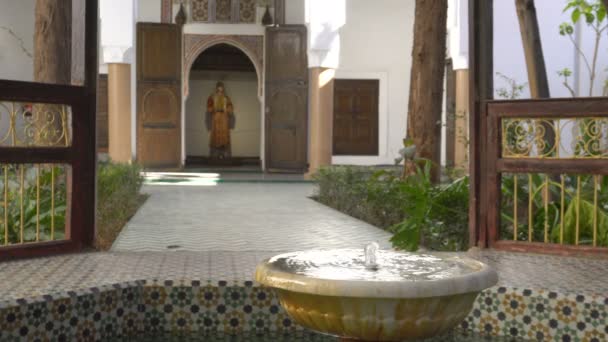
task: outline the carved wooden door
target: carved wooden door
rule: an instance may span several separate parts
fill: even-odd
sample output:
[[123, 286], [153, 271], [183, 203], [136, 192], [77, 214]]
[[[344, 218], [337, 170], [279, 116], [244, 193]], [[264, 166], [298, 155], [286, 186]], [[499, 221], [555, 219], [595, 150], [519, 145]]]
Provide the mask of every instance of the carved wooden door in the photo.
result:
[[306, 40], [306, 27], [302, 25], [286, 25], [279, 27], [268, 27], [266, 33], [266, 106], [265, 110], [266, 124], [266, 168], [270, 171], [306, 172], [307, 168], [307, 149], [308, 74]]
[[334, 81], [334, 113], [333, 136], [333, 150], [335, 155], [378, 155], [378, 114], [379, 80], [352, 80], [340, 79]]
[[138, 23], [137, 31], [137, 159], [144, 167], [179, 167], [181, 163], [181, 33], [179, 26], [172, 24]]

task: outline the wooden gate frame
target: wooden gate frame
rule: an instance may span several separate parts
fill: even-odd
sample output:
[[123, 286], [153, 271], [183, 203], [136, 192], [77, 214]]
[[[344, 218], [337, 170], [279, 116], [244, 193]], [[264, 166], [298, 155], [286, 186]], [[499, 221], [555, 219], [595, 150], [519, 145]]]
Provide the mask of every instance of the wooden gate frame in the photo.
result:
[[484, 248], [488, 246], [487, 239], [487, 228], [485, 217], [487, 210], [487, 200], [486, 195], [482, 188], [483, 171], [487, 169], [485, 143], [479, 139], [486, 130], [487, 126], [485, 118], [485, 101], [493, 99], [493, 0], [469, 0], [469, 106], [470, 110], [469, 119], [469, 163], [470, 185], [469, 212], [469, 245]]
[[71, 177], [68, 178], [69, 219], [66, 219], [66, 239], [62, 240], [14, 245], [0, 247], [0, 260], [15, 258], [41, 256], [78, 251], [93, 244], [95, 228], [96, 162], [96, 89], [98, 65], [97, 48], [98, 0], [86, 0], [85, 25], [85, 50], [84, 54], [85, 72], [84, 86], [48, 84], [4, 80], [0, 80], [0, 101], [32, 102], [69, 105], [72, 110], [72, 145], [65, 147], [0, 147], [0, 163], [11, 164], [50, 163], [61, 163], [71, 166]]
[[598, 112], [598, 108], [605, 109], [608, 98], [561, 99], [512, 101], [493, 101], [494, 94], [493, 43], [493, 0], [469, 0], [469, 102], [470, 106], [469, 133], [469, 162], [470, 184], [469, 213], [469, 245], [484, 248], [491, 247], [513, 251], [541, 252], [557, 254], [607, 254], [608, 249], [583, 246], [570, 246], [539, 243], [520, 243], [512, 241], [498, 241], [498, 200], [500, 200], [500, 180], [499, 173], [513, 171], [530, 172], [547, 171], [547, 165], [559, 167], [561, 172], [586, 172], [606, 174], [605, 170], [599, 170], [606, 165], [606, 160], [578, 160], [576, 165], [558, 160], [501, 161], [498, 141], [500, 133], [497, 129], [499, 114], [489, 113], [488, 106], [500, 109], [501, 105], [504, 113], [516, 113], [521, 116], [560, 116], [567, 112], [569, 116], [577, 116], [576, 112], [584, 113]]
[[571, 99], [564, 98], [556, 99], [539, 99], [517, 100], [485, 101], [483, 115], [488, 129], [481, 133], [480, 138], [486, 147], [486, 153], [485, 158], [487, 167], [481, 173], [481, 182], [485, 198], [485, 225], [488, 247], [510, 251], [533, 252], [567, 255], [578, 254], [587, 254], [608, 255], [608, 248], [582, 245], [569, 245], [552, 243], [503, 240], [499, 239], [501, 195], [501, 173], [543, 173], [547, 174], [556, 171], [562, 174], [583, 174], [608, 175], [608, 159], [569, 159], [507, 158], [502, 157], [503, 149], [502, 120], [510, 118], [541, 119], [560, 119], [598, 117], [608, 117], [608, 98], [593, 97]]

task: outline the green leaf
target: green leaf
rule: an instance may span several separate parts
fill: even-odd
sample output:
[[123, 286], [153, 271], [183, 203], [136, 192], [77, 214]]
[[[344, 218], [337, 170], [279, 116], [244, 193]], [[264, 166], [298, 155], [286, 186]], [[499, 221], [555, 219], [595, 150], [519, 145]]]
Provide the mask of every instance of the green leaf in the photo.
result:
[[559, 34], [563, 36], [567, 35], [571, 35], [574, 31], [573, 26], [570, 24], [565, 22], [559, 25]]
[[597, 19], [598, 23], [599, 23], [603, 22], [606, 17], [607, 11], [606, 7], [602, 6], [601, 5], [597, 12]]
[[577, 8], [572, 12], [571, 17], [573, 23], [577, 23], [580, 18], [581, 14], [580, 10]]
[[391, 239], [391, 241], [395, 247], [409, 251], [414, 251], [418, 250], [420, 242], [420, 227], [408, 220], [406, 220], [389, 228], [390, 230], [395, 232], [394, 236]]
[[[574, 244], [576, 239], [577, 206], [579, 209], [579, 241], [591, 239], [593, 235], [594, 207], [593, 203], [583, 199], [578, 200], [575, 196], [571, 201], [564, 215], [564, 243]], [[597, 241], [599, 246], [608, 246], [608, 214], [599, 208], [597, 209]], [[558, 222], [554, 227], [552, 231], [551, 237], [554, 242], [558, 242], [560, 233], [561, 226]], [[578, 206], [580, 201], [580, 208]]]

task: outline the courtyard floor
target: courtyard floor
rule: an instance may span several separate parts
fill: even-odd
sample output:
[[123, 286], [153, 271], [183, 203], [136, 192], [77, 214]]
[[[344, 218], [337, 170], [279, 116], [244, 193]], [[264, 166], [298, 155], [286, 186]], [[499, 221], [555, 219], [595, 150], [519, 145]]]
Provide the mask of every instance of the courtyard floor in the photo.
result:
[[[233, 321], [237, 322], [239, 331], [257, 331], [260, 322], [267, 331], [286, 331], [285, 316], [274, 292], [261, 289], [252, 281], [256, 265], [264, 259], [283, 252], [313, 248], [362, 248], [368, 241], [378, 241], [384, 249], [389, 247], [389, 233], [326, 207], [310, 199], [314, 186], [295, 177], [282, 177], [262, 175], [230, 176], [203, 174], [156, 174], [147, 174], [144, 191], [151, 196], [125, 228], [109, 252], [94, 252], [6, 262], [0, 263], [0, 274], [11, 275], [0, 279], [0, 340], [10, 337], [17, 342], [24, 331], [48, 336], [46, 320], [58, 327], [51, 334], [63, 332], [78, 337], [79, 330], [71, 326], [72, 319], [57, 320], [55, 308], [67, 307], [70, 315], [77, 315], [86, 325], [96, 327], [95, 317], [112, 321], [112, 330], [129, 329], [119, 325], [129, 320], [115, 318], [127, 312], [135, 326], [145, 329], [159, 329], [149, 317], [163, 317], [162, 331], [173, 331], [178, 317], [192, 319], [192, 332], [208, 329], [202, 317], [218, 317], [210, 323], [219, 332], [226, 333], [234, 330]], [[515, 253], [473, 249], [464, 254], [490, 264], [499, 274], [499, 285], [481, 293], [469, 315], [461, 325], [465, 331], [533, 340], [576, 341], [605, 341], [608, 333], [608, 260]], [[202, 308], [199, 316], [189, 310]], [[259, 300], [260, 291], [266, 294], [265, 300]], [[79, 314], [83, 310], [91, 313], [86, 317]], [[107, 298], [119, 308], [114, 311]], [[47, 308], [52, 311], [40, 311], [40, 307]]]
[[[252, 279], [256, 264], [264, 259], [283, 252], [316, 248], [361, 248], [370, 241], [378, 241], [382, 248], [390, 248], [389, 233], [320, 204], [310, 198], [314, 190], [313, 184], [302, 180], [301, 176], [228, 173], [216, 176], [208, 172], [201, 174], [189, 173], [190, 181], [175, 181], [184, 174], [148, 174], [143, 191], [151, 196], [126, 226], [109, 252], [95, 252], [0, 263], [0, 274], [11, 274], [10, 281], [0, 279], [0, 299], [7, 300], [43, 295], [59, 291], [70, 291], [102, 285], [108, 285], [141, 280], [170, 281], [188, 283], [193, 280], [207, 280], [246, 281]], [[532, 288], [568, 293], [572, 292], [602, 296], [608, 293], [608, 259], [573, 258], [489, 251], [468, 251], [468, 255], [488, 263], [497, 269], [500, 276], [500, 285], [517, 288]], [[199, 182], [201, 178], [215, 178], [212, 182]]]
[[309, 198], [313, 192], [313, 184], [300, 181], [288, 181], [283, 178], [268, 179], [253, 182], [250, 174], [246, 181], [241, 177], [222, 176], [221, 181], [202, 185], [172, 185], [174, 181], [153, 183], [166, 185], [146, 185], [142, 191], [150, 195], [149, 199], [125, 227], [112, 247], [112, 251], [163, 251], [172, 250], [195, 251], [290, 251], [315, 248], [362, 248], [367, 242], [378, 241], [382, 247], [389, 247], [389, 233], [320, 204]]

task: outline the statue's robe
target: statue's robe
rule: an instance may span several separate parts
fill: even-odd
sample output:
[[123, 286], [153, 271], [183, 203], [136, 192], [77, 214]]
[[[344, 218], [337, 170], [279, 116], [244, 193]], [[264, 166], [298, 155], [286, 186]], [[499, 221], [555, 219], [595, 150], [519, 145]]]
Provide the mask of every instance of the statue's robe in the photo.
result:
[[227, 150], [230, 146], [230, 130], [234, 125], [233, 107], [230, 98], [224, 95], [214, 94], [208, 98], [207, 105], [207, 125], [210, 131], [210, 138], [209, 145], [211, 149], [220, 150]]

